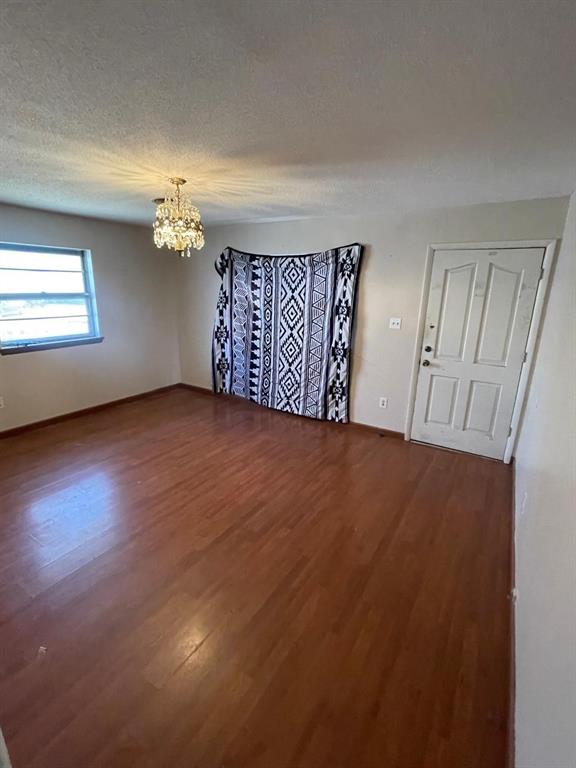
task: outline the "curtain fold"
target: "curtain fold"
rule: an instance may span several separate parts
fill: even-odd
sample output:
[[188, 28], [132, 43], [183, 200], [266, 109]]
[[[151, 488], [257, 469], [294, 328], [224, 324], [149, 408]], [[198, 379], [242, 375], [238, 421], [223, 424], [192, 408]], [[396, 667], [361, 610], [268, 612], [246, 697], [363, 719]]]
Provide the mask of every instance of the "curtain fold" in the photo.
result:
[[213, 339], [213, 386], [215, 392], [232, 394], [246, 398], [265, 406], [312, 418], [348, 422], [350, 365], [357, 283], [363, 248], [359, 243], [306, 255], [274, 256], [250, 254], [227, 247], [214, 265], [221, 279], [217, 303]]

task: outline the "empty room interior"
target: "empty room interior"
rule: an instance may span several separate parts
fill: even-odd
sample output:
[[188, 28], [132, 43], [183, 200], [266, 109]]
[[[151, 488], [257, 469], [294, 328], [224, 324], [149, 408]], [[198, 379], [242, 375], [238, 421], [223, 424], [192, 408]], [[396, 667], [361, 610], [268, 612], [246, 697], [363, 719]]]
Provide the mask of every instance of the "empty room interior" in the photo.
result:
[[576, 768], [576, 4], [571, 0], [37, 0], [3, 4], [0, 24], [0, 768]]

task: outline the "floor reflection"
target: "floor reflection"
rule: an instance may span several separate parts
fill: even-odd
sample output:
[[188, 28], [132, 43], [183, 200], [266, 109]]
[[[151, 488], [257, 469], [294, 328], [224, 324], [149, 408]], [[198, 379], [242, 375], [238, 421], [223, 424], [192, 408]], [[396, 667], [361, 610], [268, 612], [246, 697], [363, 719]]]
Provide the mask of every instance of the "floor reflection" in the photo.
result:
[[33, 543], [33, 559], [38, 567], [42, 568], [81, 546], [95, 542], [101, 534], [108, 531], [118, 523], [118, 511], [115, 485], [106, 471], [100, 470], [80, 475], [67, 485], [49, 493], [45, 493], [42, 498], [32, 503], [26, 511], [28, 536]]

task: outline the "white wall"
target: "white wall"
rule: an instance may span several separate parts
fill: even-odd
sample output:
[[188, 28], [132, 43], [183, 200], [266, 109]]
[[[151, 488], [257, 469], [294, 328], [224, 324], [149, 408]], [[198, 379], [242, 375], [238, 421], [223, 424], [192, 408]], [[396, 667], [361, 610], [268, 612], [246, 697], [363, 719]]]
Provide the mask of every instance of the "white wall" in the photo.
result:
[[[210, 341], [218, 280], [212, 263], [227, 244], [261, 253], [304, 252], [359, 241], [367, 245], [360, 285], [357, 331], [354, 354], [351, 416], [356, 421], [403, 432], [416, 330], [417, 314], [427, 245], [432, 242], [501, 240], [558, 237], [562, 234], [568, 200], [564, 198], [547, 199], [409, 213], [387, 212], [381, 216], [299, 220], [262, 224], [243, 224], [208, 228], [206, 248], [185, 261], [152, 246], [150, 229], [0, 205], [0, 240], [91, 248], [100, 321], [104, 344], [0, 357], [0, 393], [7, 405], [0, 413], [0, 430], [180, 381], [211, 387]], [[402, 331], [388, 330], [389, 316], [403, 317]], [[389, 410], [378, 409], [378, 397], [389, 396]], [[175, 315], [178, 297], [180, 302], [179, 323]], [[42, 381], [42, 393], [38, 397], [38, 381]], [[178, 351], [178, 325], [181, 343]]]
[[[447, 242], [555, 238], [562, 234], [568, 200], [564, 198], [549, 199], [445, 209], [415, 213], [383, 212], [381, 216], [299, 220], [260, 224], [252, 223], [207, 228], [206, 248], [181, 264], [180, 334], [182, 374], [184, 382], [211, 387], [210, 343], [218, 280], [213, 264], [220, 252], [229, 245], [255, 253], [304, 253], [358, 241], [367, 245], [360, 285], [356, 337], [353, 358], [351, 417], [354, 421], [399, 431], [404, 430], [421, 288], [427, 247], [432, 242]], [[402, 316], [402, 331], [388, 330], [389, 316]], [[378, 409], [379, 396], [389, 396], [389, 410]]]
[[151, 241], [151, 228], [124, 225], [9, 206], [0, 205], [0, 240], [4, 241], [91, 249], [100, 326], [104, 343], [53, 350], [39, 351], [0, 357], [0, 395], [4, 398], [5, 408], [0, 411], [0, 430], [6, 429], [175, 383], [180, 379], [176, 301], [177, 255], [155, 249]]
[[572, 198], [561, 248], [556, 267], [516, 454], [516, 582], [518, 593], [516, 614], [516, 768], [574, 768], [576, 764], [576, 193]]

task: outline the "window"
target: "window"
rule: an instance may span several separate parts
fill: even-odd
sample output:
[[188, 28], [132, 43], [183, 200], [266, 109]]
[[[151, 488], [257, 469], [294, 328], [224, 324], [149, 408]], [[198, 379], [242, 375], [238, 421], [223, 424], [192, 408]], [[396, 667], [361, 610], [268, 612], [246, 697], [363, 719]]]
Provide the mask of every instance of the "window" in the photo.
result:
[[99, 331], [89, 251], [81, 250], [0, 243], [0, 353], [7, 354], [102, 341]]

